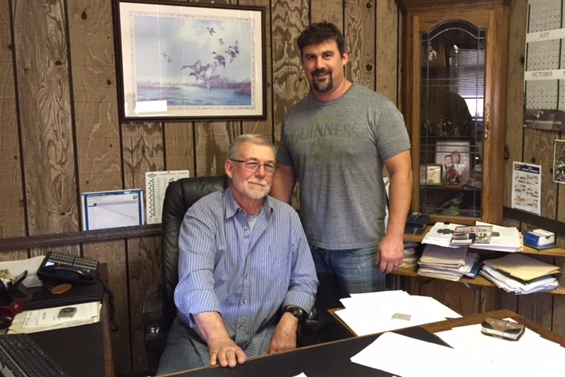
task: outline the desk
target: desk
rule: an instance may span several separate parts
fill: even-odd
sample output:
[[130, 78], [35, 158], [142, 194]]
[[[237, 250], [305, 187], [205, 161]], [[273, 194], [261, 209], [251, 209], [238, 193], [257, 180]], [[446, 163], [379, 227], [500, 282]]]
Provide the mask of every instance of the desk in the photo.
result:
[[94, 324], [67, 328], [29, 334], [47, 353], [59, 365], [71, 376], [92, 377], [99, 377], [103, 376], [110, 377], [114, 376], [113, 367], [109, 371], [105, 355], [105, 339], [102, 321]]
[[[259, 357], [249, 360], [244, 364], [231, 369], [229, 368], [209, 367], [165, 375], [169, 376], [204, 377], [230, 376], [261, 377], [266, 375], [274, 377], [288, 377], [295, 376], [303, 372], [309, 377], [353, 376], [357, 377], [370, 376], [391, 376], [391, 374], [359, 365], [351, 362], [350, 358], [366, 347], [380, 335], [374, 334], [365, 336], [350, 338], [324, 344], [307, 347], [284, 353]], [[565, 347], [565, 339], [513, 312], [508, 310], [497, 311], [478, 314], [395, 331], [396, 332], [423, 340], [442, 344], [441, 340], [432, 333], [448, 330], [454, 327], [463, 326], [479, 323], [488, 317], [501, 318], [512, 318], [549, 340], [556, 342]]]
[[[100, 322], [92, 324], [34, 333], [29, 334], [46, 352], [58, 364], [71, 376], [90, 377], [114, 377], [114, 368], [110, 335], [110, 321], [108, 297], [105, 293], [100, 315]], [[107, 269], [105, 264], [99, 264], [100, 278], [106, 281]]]

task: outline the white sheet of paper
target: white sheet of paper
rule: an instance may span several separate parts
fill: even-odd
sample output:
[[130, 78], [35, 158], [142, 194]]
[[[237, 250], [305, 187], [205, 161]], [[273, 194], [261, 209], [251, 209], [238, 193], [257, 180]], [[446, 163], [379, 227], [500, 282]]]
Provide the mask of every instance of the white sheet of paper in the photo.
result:
[[405, 377], [419, 377], [424, 376], [445, 377], [462, 376], [467, 377], [476, 376], [477, 370], [486, 370], [477, 368], [477, 362], [466, 359], [466, 355], [452, 348], [423, 341], [398, 334], [388, 332], [383, 334], [367, 347], [351, 358], [351, 361], [368, 367], [381, 370]]
[[565, 349], [558, 344], [545, 339], [533, 331], [527, 328], [521, 338], [517, 341], [510, 341], [484, 335], [480, 331], [480, 324], [457, 327], [450, 330], [436, 333], [436, 335], [456, 349], [467, 354], [470, 360], [474, 360], [480, 358], [494, 369], [504, 371], [502, 375], [509, 376], [550, 376], [555, 377], [563, 375], [563, 361], [565, 357]]
[[[404, 328], [444, 320], [448, 318], [457, 318], [462, 316], [433, 298], [425, 296], [413, 296], [397, 291], [383, 291], [357, 295], [353, 296], [346, 301], [346, 308], [335, 312], [338, 317], [342, 320], [359, 336]], [[392, 318], [395, 313], [406, 314], [410, 316], [410, 320], [403, 320]]]

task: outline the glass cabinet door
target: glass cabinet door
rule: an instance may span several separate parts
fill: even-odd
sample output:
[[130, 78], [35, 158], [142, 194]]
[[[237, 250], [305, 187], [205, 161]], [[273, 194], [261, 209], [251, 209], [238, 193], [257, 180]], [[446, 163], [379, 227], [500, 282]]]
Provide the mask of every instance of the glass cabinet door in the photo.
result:
[[485, 79], [485, 53], [486, 31], [464, 21], [447, 21], [436, 26], [427, 32], [420, 33], [420, 84], [419, 156], [419, 211], [438, 216], [460, 216], [480, 219], [482, 215], [482, 184], [483, 180], [482, 167], [483, 158]]

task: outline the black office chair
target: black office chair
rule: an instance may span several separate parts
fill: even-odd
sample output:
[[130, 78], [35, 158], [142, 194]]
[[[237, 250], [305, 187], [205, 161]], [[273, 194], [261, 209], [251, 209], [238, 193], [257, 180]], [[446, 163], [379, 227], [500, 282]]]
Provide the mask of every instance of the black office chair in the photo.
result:
[[156, 370], [161, 354], [164, 349], [167, 334], [176, 316], [176, 309], [173, 296], [175, 287], [178, 283], [178, 258], [179, 254], [178, 241], [181, 226], [185, 213], [194, 203], [207, 194], [227, 188], [229, 184], [229, 179], [227, 175], [185, 178], [170, 183], [167, 188], [162, 208], [161, 254], [162, 262], [162, 284], [152, 284], [147, 291], [143, 308], [143, 320], [145, 335], [145, 346], [148, 353], [148, 362], [150, 370]]
[[[167, 334], [176, 316], [176, 307], [174, 301], [174, 290], [178, 282], [178, 260], [179, 254], [178, 239], [182, 222], [186, 212], [194, 203], [207, 194], [225, 189], [229, 186], [229, 179], [227, 175], [185, 178], [172, 182], [168, 185], [163, 203], [161, 245], [162, 271], [162, 284], [153, 284], [148, 288], [145, 298], [142, 316], [145, 334], [145, 346], [148, 353], [148, 362], [150, 371], [155, 371], [164, 348]], [[300, 345], [313, 344], [317, 323], [316, 313], [312, 312], [302, 324], [299, 333]]]

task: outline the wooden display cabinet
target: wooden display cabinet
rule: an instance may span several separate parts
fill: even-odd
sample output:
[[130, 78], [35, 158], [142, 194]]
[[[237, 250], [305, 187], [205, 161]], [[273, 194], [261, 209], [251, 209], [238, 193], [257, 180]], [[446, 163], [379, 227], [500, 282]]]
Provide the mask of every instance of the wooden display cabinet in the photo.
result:
[[413, 169], [420, 178], [414, 180], [412, 203], [412, 211], [430, 213], [432, 222], [443, 221], [473, 225], [477, 220], [493, 223], [502, 223], [504, 159], [506, 67], [509, 11], [510, 0], [471, 1], [463, 0], [396, 0], [403, 14], [403, 59], [402, 110], [411, 137]]
[[[463, 224], [474, 224], [477, 220], [502, 224], [503, 198], [506, 70], [510, 0], [396, 0], [402, 12], [402, 109], [412, 144], [413, 171], [418, 175], [413, 184], [412, 211], [430, 213], [431, 222], [444, 221]], [[417, 277], [415, 270], [394, 271], [398, 285], [411, 293], [432, 296], [462, 314], [468, 314], [496, 309], [500, 304], [501, 291], [483, 279], [457, 282]]]

